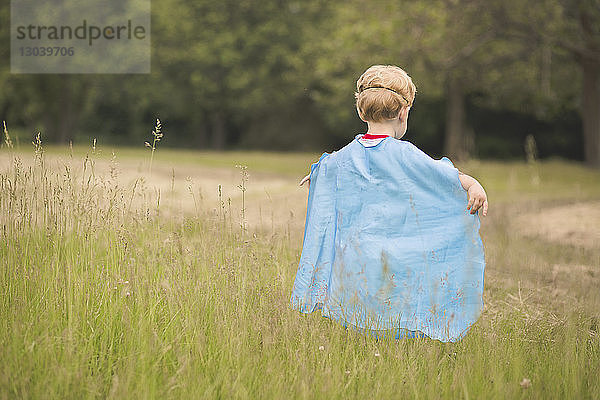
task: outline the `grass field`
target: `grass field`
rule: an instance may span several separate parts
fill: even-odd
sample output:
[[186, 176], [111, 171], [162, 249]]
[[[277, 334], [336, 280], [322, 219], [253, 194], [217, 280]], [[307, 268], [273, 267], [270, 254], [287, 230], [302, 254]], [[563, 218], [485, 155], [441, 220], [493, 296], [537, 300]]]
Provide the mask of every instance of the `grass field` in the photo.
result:
[[307, 190], [296, 185], [319, 154], [227, 153], [157, 150], [150, 168], [148, 149], [51, 147], [37, 151], [0, 148], [0, 398], [191, 398], [314, 398], [319, 399], [428, 398], [600, 398], [600, 173], [561, 160], [529, 164], [473, 161], [458, 167], [479, 179], [489, 192], [490, 215], [482, 221], [481, 233], [486, 251], [484, 313], [465, 338], [454, 344], [422, 339], [378, 341], [344, 329], [319, 315], [301, 315], [289, 308], [289, 298], [301, 249]]

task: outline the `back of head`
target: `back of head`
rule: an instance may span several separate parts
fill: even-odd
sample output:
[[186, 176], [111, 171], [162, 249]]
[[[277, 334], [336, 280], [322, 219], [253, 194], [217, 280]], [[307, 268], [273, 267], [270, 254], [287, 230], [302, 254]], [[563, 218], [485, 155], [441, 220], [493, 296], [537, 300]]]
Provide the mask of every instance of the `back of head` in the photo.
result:
[[416, 88], [410, 77], [404, 70], [399, 67], [390, 65], [374, 65], [367, 69], [360, 77], [357, 82], [357, 91], [355, 94], [357, 110], [361, 119], [365, 121], [379, 122], [396, 118], [403, 107], [412, 106], [416, 92]]

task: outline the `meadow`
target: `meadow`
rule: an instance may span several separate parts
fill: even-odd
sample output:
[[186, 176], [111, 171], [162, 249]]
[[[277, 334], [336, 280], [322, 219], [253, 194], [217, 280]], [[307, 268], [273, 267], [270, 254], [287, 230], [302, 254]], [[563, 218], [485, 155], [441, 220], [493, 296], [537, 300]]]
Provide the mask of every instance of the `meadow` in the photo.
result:
[[289, 298], [301, 250], [307, 189], [297, 184], [320, 154], [296, 153], [223, 152], [159, 149], [151, 156], [149, 149], [92, 146], [46, 147], [38, 141], [34, 147], [0, 148], [0, 398], [157, 398], [176, 399], [233, 398], [247, 399], [486, 398], [600, 398], [600, 172], [560, 160], [520, 162], [471, 161], [457, 167], [479, 179], [486, 189], [491, 203], [488, 217], [482, 220], [481, 234], [486, 252], [484, 314], [461, 342], [447, 343], [425, 339], [379, 341], [344, 328], [317, 314], [303, 315], [289, 308]]

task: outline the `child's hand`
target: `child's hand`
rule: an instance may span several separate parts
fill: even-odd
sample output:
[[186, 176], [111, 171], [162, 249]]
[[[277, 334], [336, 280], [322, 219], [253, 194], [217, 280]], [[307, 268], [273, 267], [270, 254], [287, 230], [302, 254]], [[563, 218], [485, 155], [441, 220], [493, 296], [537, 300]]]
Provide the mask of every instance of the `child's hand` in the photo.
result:
[[305, 183], [308, 182], [309, 186], [310, 184], [310, 174], [309, 174], [305, 176], [301, 181], [299, 185], [300, 186], [301, 186]]
[[481, 185], [477, 181], [471, 185], [467, 191], [468, 195], [468, 203], [467, 210], [470, 210], [470, 214], [475, 214], [481, 207], [483, 216], [487, 216], [488, 205], [487, 196], [485, 191]]

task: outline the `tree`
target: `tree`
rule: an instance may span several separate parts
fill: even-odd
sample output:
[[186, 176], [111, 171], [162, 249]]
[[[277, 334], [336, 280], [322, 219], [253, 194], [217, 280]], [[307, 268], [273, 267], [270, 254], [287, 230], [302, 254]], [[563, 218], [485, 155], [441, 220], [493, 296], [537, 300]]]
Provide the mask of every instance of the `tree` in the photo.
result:
[[324, 6], [322, 1], [276, 1], [236, 0], [187, 2], [179, 0], [170, 0], [154, 7], [157, 28], [162, 33], [157, 38], [156, 50], [159, 68], [164, 78], [173, 81], [188, 100], [188, 110], [202, 136], [209, 140], [213, 148], [224, 148], [229, 140], [227, 134], [240, 126], [245, 126], [255, 115], [267, 110], [273, 112], [290, 104], [303, 94], [304, 63], [298, 57], [300, 47], [305, 37], [305, 30], [311, 29], [321, 20], [320, 11]]
[[556, 38], [558, 45], [566, 49], [571, 53], [582, 69], [582, 108], [583, 130], [585, 149], [585, 159], [587, 164], [596, 168], [600, 168], [600, 4], [589, 0], [574, 0], [563, 2], [563, 14], [566, 18], [567, 24], [565, 28], [567, 34], [560, 38]]
[[[322, 54], [319, 60], [320, 101], [333, 111], [329, 116], [337, 122], [349, 119], [348, 115], [352, 112], [352, 83], [365, 68], [374, 63], [399, 64], [407, 70], [417, 84], [419, 96], [430, 100], [440, 98], [445, 99], [446, 109], [443, 119], [445, 127], [444, 142], [444, 152], [455, 160], [464, 160], [470, 156], [474, 147], [474, 133], [467, 124], [466, 97], [473, 92], [481, 92], [495, 96], [497, 91], [492, 85], [498, 76], [506, 76], [503, 72], [507, 64], [515, 62], [526, 53], [522, 44], [503, 39], [501, 33], [503, 26], [491, 13], [489, 3], [475, 0], [438, 0], [431, 2], [373, 2], [366, 11], [362, 2], [345, 2], [338, 5], [334, 19], [330, 25], [333, 32], [325, 31], [325, 36], [331, 35], [335, 40], [317, 42]], [[513, 104], [517, 95], [510, 98]], [[349, 100], [340, 102], [341, 97]]]
[[[550, 47], [553, 53], [559, 55], [566, 51], [579, 67], [581, 80], [580, 89], [581, 112], [583, 125], [584, 153], [585, 160], [588, 165], [595, 168], [600, 168], [600, 3], [593, 0], [547, 0], [538, 2], [519, 5], [518, 2], [508, 2], [496, 10], [502, 14], [510, 30], [511, 34], [519, 40], [533, 42]], [[573, 86], [573, 75], [567, 85]]]

